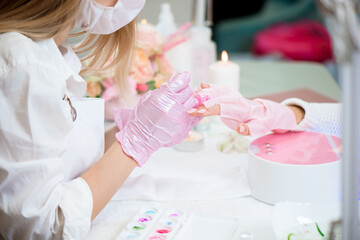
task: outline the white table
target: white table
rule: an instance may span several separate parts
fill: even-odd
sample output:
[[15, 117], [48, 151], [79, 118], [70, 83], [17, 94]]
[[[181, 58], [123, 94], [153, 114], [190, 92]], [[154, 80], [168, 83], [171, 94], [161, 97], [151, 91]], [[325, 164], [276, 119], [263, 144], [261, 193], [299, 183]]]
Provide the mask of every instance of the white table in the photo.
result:
[[[188, 199], [182, 200], [157, 200], [149, 198], [144, 200], [130, 200], [122, 199], [118, 200], [116, 195], [93, 222], [91, 230], [87, 239], [114, 239], [125, 226], [137, 211], [140, 207], [148, 207], [169, 208], [181, 210], [198, 214], [211, 214], [215, 216], [221, 216], [238, 217], [240, 223], [238, 231], [248, 231], [253, 233], [255, 240], [270, 240], [275, 239], [271, 223], [271, 217], [274, 207], [256, 200], [250, 194], [224, 198], [201, 199], [201, 195], [197, 196], [195, 200]], [[306, 87], [333, 98], [340, 99], [340, 91], [335, 81], [322, 65], [305, 63], [280, 63], [245, 61], [237, 61], [241, 69], [240, 91], [244, 96], [249, 97], [270, 94], [279, 91], [289, 90], [297, 88]], [[234, 169], [246, 170], [247, 162], [247, 153], [232, 153], [229, 157], [235, 162], [238, 158], [239, 164], [234, 164]], [[175, 154], [181, 154], [173, 149], [162, 149], [147, 163], [149, 166], [144, 171], [151, 168], [155, 163], [157, 158], [163, 158], [164, 154], [170, 158]], [[216, 141], [216, 134], [209, 133], [206, 139], [205, 148], [209, 151], [218, 154], [215, 143]], [[182, 156], [188, 160], [199, 161], [199, 155], [196, 160], [193, 153], [188, 153]], [[225, 131], [216, 120], [213, 128], [217, 132]], [[107, 123], [105, 128], [110, 128], [113, 123]], [[167, 167], [171, 170], [171, 163], [170, 159]], [[243, 184], [247, 184], [246, 180], [243, 180]], [[244, 190], [246, 193], [246, 186], [244, 185]], [[162, 160], [165, 166], [166, 161]], [[224, 161], [224, 159], [219, 159], [219, 161]]]
[[[183, 199], [178, 200], [182, 194], [180, 193], [175, 197], [165, 195], [172, 186], [165, 185], [155, 193], [148, 191], [145, 195], [146, 200], [127, 200], [128, 196], [120, 196], [118, 195], [129, 193], [133, 198], [138, 199], [142, 197], [130, 191], [119, 192], [103, 211], [99, 215], [94, 221], [88, 239], [114, 239], [130, 220], [139, 209], [143, 207], [154, 207], [164, 209], [174, 209], [179, 210], [197, 215], [210, 215], [216, 217], [236, 217], [239, 221], [239, 225], [237, 233], [244, 232], [250, 232], [254, 234], [254, 239], [275, 239], [272, 229], [271, 222], [271, 217], [273, 206], [261, 202], [256, 200], [251, 196], [246, 176], [246, 172], [248, 156], [247, 152], [239, 153], [240, 152], [223, 153], [218, 150], [216, 146], [218, 133], [232, 132], [215, 118], [212, 123], [210, 131], [204, 133], [206, 137], [204, 149], [199, 152], [180, 152], [172, 148], [161, 149], [143, 166], [144, 170], [136, 169], [142, 172], [134, 175], [149, 174], [156, 180], [157, 176], [166, 179], [181, 174], [181, 171], [186, 171], [186, 166], [191, 166], [192, 173], [188, 173], [183, 177], [188, 180], [186, 186], [182, 186], [181, 180], [174, 181], [173, 187], [182, 191], [188, 191]], [[199, 181], [200, 177], [194, 180], [193, 185], [194, 189], [190, 189], [191, 181], [192, 176], [201, 175], [201, 174], [210, 179], [224, 180], [224, 183], [219, 183], [219, 187], [199, 189], [194, 196], [194, 200], [191, 199], [191, 193], [203, 185]], [[226, 185], [226, 181], [232, 181], [234, 176], [230, 177], [227, 173], [232, 173], [231, 169], [236, 172], [240, 172], [237, 183]], [[230, 188], [224, 191], [227, 196], [221, 197], [221, 187]], [[208, 163], [212, 165], [202, 172], [202, 166]], [[139, 179], [138, 184], [146, 184], [147, 180]], [[244, 140], [250, 142], [252, 138], [244, 137]], [[213, 184], [209, 181], [204, 180], [203, 184]], [[160, 200], [154, 200], [156, 194], [158, 194]], [[209, 189], [214, 189], [213, 193], [206, 192]], [[173, 159], [175, 155], [181, 155], [181, 157]], [[139, 187], [140, 191], [147, 191]], [[213, 177], [217, 172], [219, 176]], [[160, 166], [161, 170], [155, 171]], [[234, 194], [230, 193], [234, 188]], [[178, 172], [173, 168], [180, 169]], [[166, 171], [170, 173], [161, 173]], [[125, 199], [117, 200], [124, 197]], [[213, 159], [209, 159], [212, 155]], [[153, 184], [149, 184], [150, 188]]]

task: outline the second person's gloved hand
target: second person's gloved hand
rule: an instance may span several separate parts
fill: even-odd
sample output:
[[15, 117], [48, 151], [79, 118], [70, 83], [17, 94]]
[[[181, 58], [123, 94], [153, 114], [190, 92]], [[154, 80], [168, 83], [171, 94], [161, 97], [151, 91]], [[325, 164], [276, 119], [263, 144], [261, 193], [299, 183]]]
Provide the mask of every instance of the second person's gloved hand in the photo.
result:
[[114, 116], [116, 123], [120, 130], [116, 135], [117, 140], [119, 141], [125, 153], [130, 156], [142, 166], [153, 153], [161, 147], [168, 147], [176, 144], [182, 141], [188, 134], [195, 124], [197, 124], [201, 117], [192, 117], [186, 112], [197, 104], [197, 100], [193, 96], [193, 90], [189, 87], [190, 77], [190, 73], [184, 72], [172, 76], [169, 80], [167, 85], [163, 85], [158, 89], [147, 92], [140, 100], [135, 109], [120, 109]]
[[196, 97], [203, 105], [195, 109], [192, 109], [188, 112], [193, 116], [201, 116], [220, 115], [222, 121], [229, 127], [244, 135], [248, 135], [257, 136], [266, 134], [270, 131], [285, 132], [291, 130], [298, 130], [298, 127], [294, 113], [286, 106], [280, 104], [269, 100], [261, 99], [250, 100], [243, 97], [240, 93], [235, 91], [230, 88], [212, 84], [208, 84], [202, 83], [202, 89], [198, 91]]

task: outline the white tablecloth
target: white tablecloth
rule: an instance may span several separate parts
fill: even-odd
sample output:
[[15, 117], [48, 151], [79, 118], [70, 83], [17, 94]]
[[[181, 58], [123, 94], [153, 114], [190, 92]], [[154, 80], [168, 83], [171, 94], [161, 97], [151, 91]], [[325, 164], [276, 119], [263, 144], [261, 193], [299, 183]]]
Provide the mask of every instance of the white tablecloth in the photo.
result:
[[[143, 167], [135, 169], [123, 186], [93, 222], [92, 227], [87, 239], [114, 239], [141, 207], [153, 207], [165, 209], [174, 209], [196, 214], [203, 214], [222, 217], [237, 217], [240, 223], [238, 232], [244, 231], [253, 233], [254, 239], [265, 240], [275, 239], [271, 223], [271, 215], [274, 207], [256, 200], [252, 198], [246, 175], [248, 156], [247, 152], [241, 153], [237, 152], [225, 153], [219, 151], [217, 146], [222, 134], [231, 131], [217, 120], [212, 118], [213, 122], [209, 131], [205, 132], [205, 144], [202, 150], [195, 152], [181, 152], [172, 148], [164, 148], [155, 153]], [[251, 142], [249, 138], [243, 142]]]

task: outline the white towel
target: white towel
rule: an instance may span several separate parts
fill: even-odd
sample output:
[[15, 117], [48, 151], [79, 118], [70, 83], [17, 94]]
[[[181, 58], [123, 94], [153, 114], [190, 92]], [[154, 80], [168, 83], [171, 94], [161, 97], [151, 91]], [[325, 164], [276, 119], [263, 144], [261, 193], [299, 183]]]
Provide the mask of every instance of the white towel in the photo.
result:
[[205, 134], [205, 144], [202, 150], [195, 152], [182, 152], [171, 148], [163, 148], [156, 152], [142, 168], [136, 168], [113, 198], [113, 200], [145, 200], [168, 201], [201, 200], [212, 200], [225, 199], [239, 197], [251, 194], [247, 179], [246, 171], [248, 158], [248, 153], [231, 152], [227, 154], [219, 151], [216, 145], [218, 140], [219, 132], [229, 131], [225, 128], [212, 126], [212, 130]]

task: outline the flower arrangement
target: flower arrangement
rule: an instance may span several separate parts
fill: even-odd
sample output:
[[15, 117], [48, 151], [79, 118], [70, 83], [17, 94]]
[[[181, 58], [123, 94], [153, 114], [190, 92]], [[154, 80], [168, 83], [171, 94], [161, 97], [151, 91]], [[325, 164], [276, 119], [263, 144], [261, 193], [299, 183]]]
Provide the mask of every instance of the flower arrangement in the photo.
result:
[[[190, 27], [190, 24], [188, 23], [179, 28], [177, 32], [164, 39], [153, 24], [148, 23], [143, 19], [137, 26], [138, 31], [137, 35], [138, 37], [137, 48], [135, 53], [134, 60], [128, 79], [133, 92], [136, 96], [140, 96], [149, 90], [152, 90], [158, 88], [167, 81], [173, 72], [171, 65], [165, 56], [165, 52], [180, 43], [188, 39], [181, 34]], [[87, 83], [87, 97], [100, 97], [105, 99], [105, 109], [107, 103], [119, 98], [116, 88], [114, 84], [114, 80], [112, 76], [103, 76], [92, 75], [84, 77]]]

